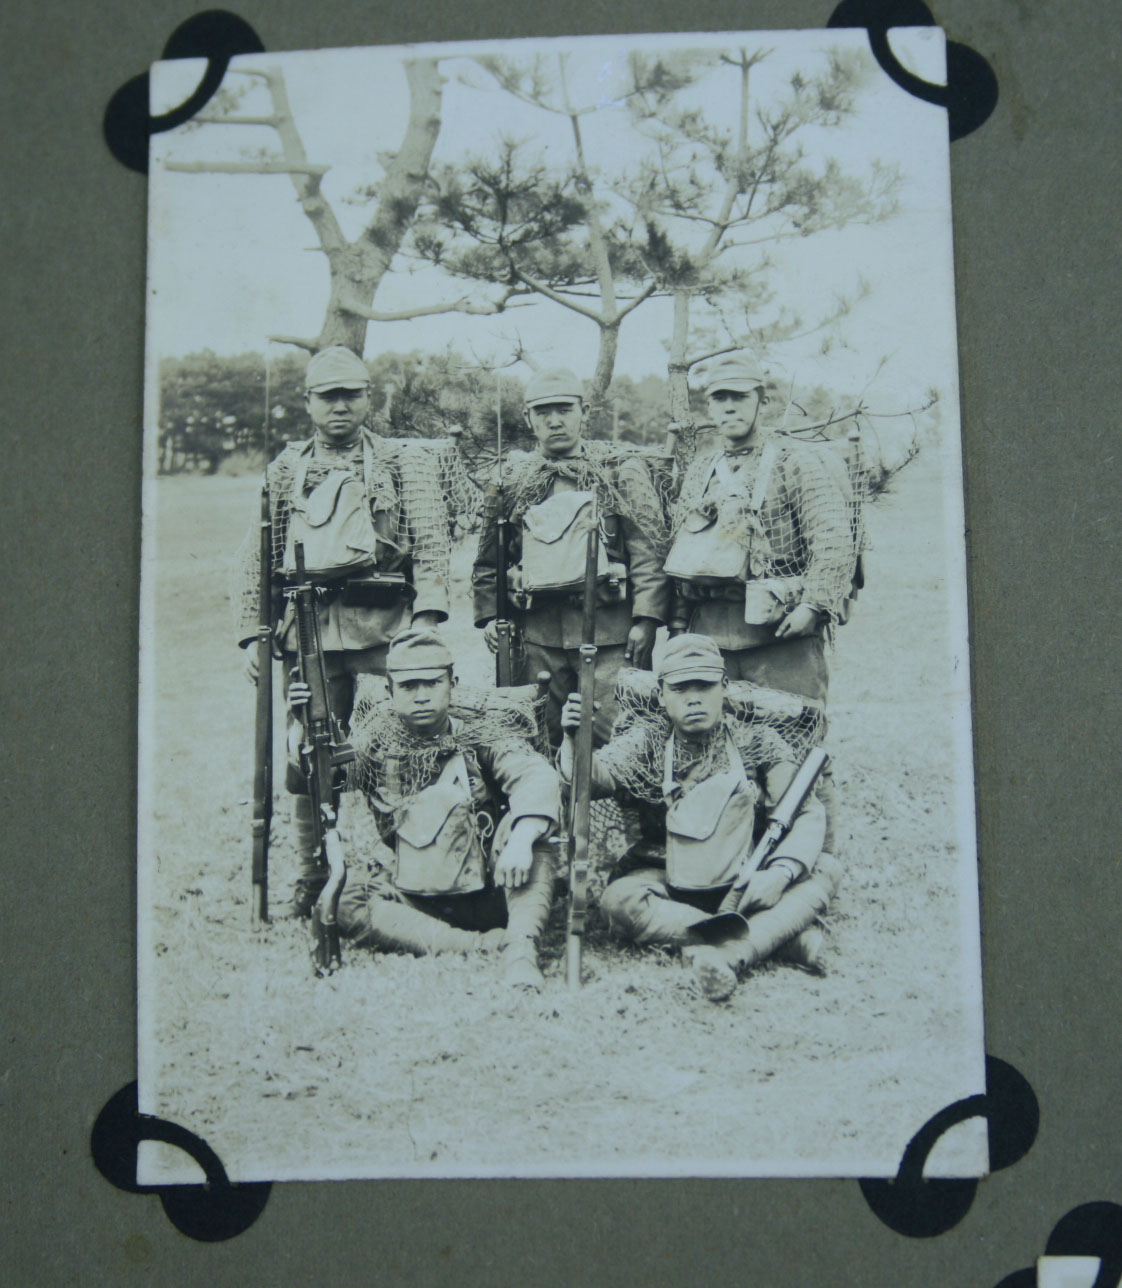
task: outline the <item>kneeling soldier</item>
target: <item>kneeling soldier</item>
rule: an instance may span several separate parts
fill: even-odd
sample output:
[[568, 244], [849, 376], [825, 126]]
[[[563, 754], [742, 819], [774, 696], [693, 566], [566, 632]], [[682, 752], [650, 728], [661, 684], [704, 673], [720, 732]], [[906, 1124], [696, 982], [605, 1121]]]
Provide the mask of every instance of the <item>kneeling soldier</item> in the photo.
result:
[[[657, 663], [659, 715], [632, 721], [593, 757], [593, 795], [619, 795], [643, 805], [644, 837], [619, 863], [599, 902], [612, 927], [638, 944], [680, 947], [704, 995], [715, 1001], [726, 999], [736, 987], [737, 972], [778, 953], [807, 968], [817, 969], [821, 933], [815, 924], [835, 892], [840, 871], [832, 856], [820, 853], [825, 829], [824, 809], [812, 792], [766, 864], [748, 881], [743, 921], [718, 945], [706, 944], [694, 928], [709, 914], [715, 914], [733, 883], [742, 860], [753, 849], [760, 822], [758, 811], [774, 808], [799, 767], [788, 743], [768, 725], [745, 723], [724, 712], [728, 683], [720, 650], [709, 638], [685, 633], [668, 641]], [[572, 777], [573, 733], [579, 723], [580, 697], [572, 694], [561, 715], [565, 736], [559, 760], [563, 780]]]
[[374, 813], [385, 847], [384, 864], [374, 860], [368, 880], [353, 871], [340, 901], [338, 919], [341, 932], [364, 946], [420, 954], [503, 949], [505, 979], [511, 984], [537, 988], [542, 981], [536, 945], [549, 913], [552, 895], [551, 849], [537, 844], [558, 824], [559, 786], [556, 772], [532, 746], [533, 720], [502, 692], [485, 692], [467, 714], [453, 715], [453, 656], [440, 637], [425, 631], [407, 631], [394, 638], [387, 655], [388, 698], [367, 708], [355, 723], [356, 779]]

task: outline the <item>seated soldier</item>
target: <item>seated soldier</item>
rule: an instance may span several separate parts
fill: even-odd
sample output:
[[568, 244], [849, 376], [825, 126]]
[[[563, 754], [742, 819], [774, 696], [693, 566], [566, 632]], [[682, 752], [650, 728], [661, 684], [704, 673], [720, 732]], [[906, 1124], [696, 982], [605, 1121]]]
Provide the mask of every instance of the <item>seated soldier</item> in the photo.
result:
[[[765, 865], [750, 877], [742, 910], [744, 915], [719, 943], [705, 943], [695, 928], [708, 915], [715, 914], [738, 874], [741, 862], [753, 850], [760, 823], [758, 807], [773, 808], [798, 769], [798, 758], [779, 732], [763, 723], [748, 723], [725, 712], [728, 682], [720, 649], [707, 637], [686, 633], [668, 640], [656, 663], [658, 711], [649, 719], [621, 721], [609, 743], [593, 754], [593, 796], [615, 795], [641, 804], [645, 838], [618, 862], [599, 904], [614, 930], [637, 943], [679, 947], [703, 994], [714, 1002], [728, 998], [737, 986], [737, 972], [776, 955], [817, 970], [822, 934], [815, 923], [835, 892], [840, 871], [833, 857], [820, 853], [825, 827], [824, 807], [812, 792]], [[573, 770], [573, 733], [580, 721], [580, 696], [573, 694], [561, 712], [565, 737], [559, 757], [562, 780], [570, 782]]]
[[[386, 655], [387, 697], [362, 709], [352, 731], [356, 749], [355, 780], [372, 808], [385, 849], [371, 857], [368, 875], [353, 864], [337, 910], [340, 932], [362, 946], [416, 954], [502, 950], [507, 983], [536, 989], [542, 982], [536, 946], [553, 898], [551, 851], [537, 845], [556, 825], [560, 814], [557, 772], [532, 746], [533, 720], [511, 699], [489, 690], [466, 716], [453, 716], [453, 657], [445, 643], [434, 633], [408, 630], [395, 637]], [[298, 701], [303, 695], [302, 686], [292, 686]]]

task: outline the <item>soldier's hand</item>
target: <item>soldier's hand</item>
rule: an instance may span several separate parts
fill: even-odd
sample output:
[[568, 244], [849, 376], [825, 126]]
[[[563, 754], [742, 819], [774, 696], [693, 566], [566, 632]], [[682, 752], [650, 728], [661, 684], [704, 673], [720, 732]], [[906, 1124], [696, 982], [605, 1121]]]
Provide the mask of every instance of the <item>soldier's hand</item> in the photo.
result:
[[311, 694], [309, 685], [294, 678], [290, 683], [287, 700], [288, 705], [291, 709], [295, 710], [307, 703], [310, 699]]
[[484, 640], [488, 649], [492, 655], [497, 654], [499, 641], [497, 619], [493, 619], [488, 622], [484, 628]]
[[634, 622], [629, 632], [625, 648], [624, 661], [640, 669], [649, 669], [658, 623], [648, 618], [640, 618]]
[[494, 873], [495, 885], [514, 890], [528, 882], [532, 859], [532, 844], [516, 833], [512, 833], [496, 863]]
[[259, 678], [260, 670], [256, 646], [251, 645], [244, 650], [245, 656], [243, 660], [243, 672], [250, 683], [256, 685]]
[[581, 697], [579, 693], [575, 692], [569, 695], [561, 709], [560, 716], [561, 728], [567, 732], [574, 732], [579, 728], [581, 716]]
[[774, 907], [791, 883], [791, 872], [784, 866], [777, 866], [765, 869], [758, 870], [750, 877], [740, 904], [740, 911], [746, 913]]
[[819, 619], [818, 611], [806, 604], [800, 604], [778, 623], [775, 633], [777, 639], [793, 638], [811, 634], [816, 629]]

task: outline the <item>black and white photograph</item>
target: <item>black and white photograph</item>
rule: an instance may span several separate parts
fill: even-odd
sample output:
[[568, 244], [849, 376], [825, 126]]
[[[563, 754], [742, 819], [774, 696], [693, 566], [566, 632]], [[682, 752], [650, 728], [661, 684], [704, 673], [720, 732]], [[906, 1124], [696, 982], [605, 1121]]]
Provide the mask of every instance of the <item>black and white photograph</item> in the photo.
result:
[[[207, 108], [150, 144], [138, 791], [139, 1110], [185, 1126], [217, 1150], [232, 1181], [414, 1177], [892, 1177], [914, 1132], [947, 1104], [986, 1091], [947, 112], [904, 91], [876, 64], [862, 30], [604, 36], [236, 56]], [[945, 1133], [927, 1160], [927, 1178], [986, 1174], [986, 1124], [974, 1118]], [[945, 78], [942, 30], [892, 29], [894, 57], [931, 84]], [[142, 1184], [193, 1183], [202, 1173], [181, 1151], [145, 1140], [137, 1164]], [[152, 67], [152, 113], [182, 101], [201, 73], [190, 58]]]

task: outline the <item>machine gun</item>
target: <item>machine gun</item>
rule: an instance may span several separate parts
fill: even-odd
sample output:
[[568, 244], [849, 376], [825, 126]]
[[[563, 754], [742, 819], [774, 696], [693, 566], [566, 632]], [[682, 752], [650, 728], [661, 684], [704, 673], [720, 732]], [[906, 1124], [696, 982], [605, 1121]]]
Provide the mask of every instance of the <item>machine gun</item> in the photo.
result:
[[303, 543], [295, 543], [296, 580], [285, 589], [293, 604], [297, 631], [298, 657], [297, 679], [309, 688], [309, 696], [301, 715], [303, 729], [299, 751], [301, 767], [312, 804], [315, 853], [328, 870], [328, 878], [312, 910], [313, 955], [317, 976], [332, 972], [341, 962], [337, 915], [338, 901], [346, 880], [346, 863], [337, 829], [335, 801], [343, 767], [355, 759], [354, 749], [343, 737], [341, 728], [330, 709], [328, 682], [315, 603], [324, 589], [310, 581], [305, 570]]
[[573, 773], [570, 791], [567, 837], [569, 880], [569, 897], [566, 954], [567, 985], [573, 990], [581, 987], [582, 944], [587, 914], [590, 849], [593, 737], [595, 698], [597, 578], [599, 550], [599, 522], [597, 508], [593, 504], [587, 539], [583, 599], [582, 638], [578, 687], [581, 700], [580, 724], [575, 736]]
[[256, 642], [258, 669], [256, 688], [251, 877], [252, 887], [251, 914], [254, 924], [268, 923], [268, 869], [270, 834], [273, 805], [273, 624], [275, 607], [272, 574], [272, 520], [270, 492], [266, 481], [261, 493], [259, 610]]

